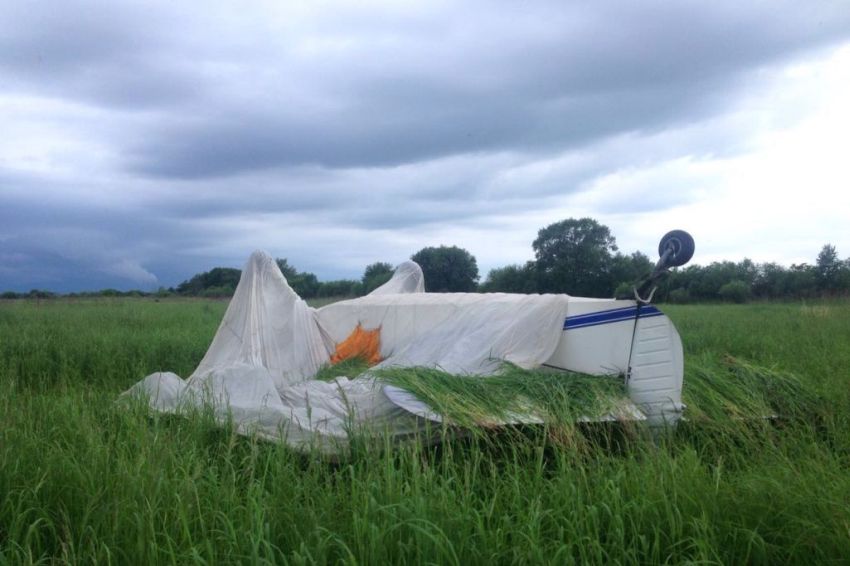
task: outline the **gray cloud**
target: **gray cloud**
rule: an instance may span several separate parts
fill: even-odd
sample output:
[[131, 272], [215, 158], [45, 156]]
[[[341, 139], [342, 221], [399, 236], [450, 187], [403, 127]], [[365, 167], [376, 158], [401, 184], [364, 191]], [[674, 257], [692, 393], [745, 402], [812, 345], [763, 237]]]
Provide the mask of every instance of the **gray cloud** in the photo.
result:
[[[506, 214], [537, 213], [571, 202], [591, 203], [602, 214], [624, 214], [668, 208], [692, 201], [701, 189], [698, 179], [672, 166], [654, 175], [617, 178], [617, 173], [660, 163], [735, 155], [745, 150], [754, 122], [739, 114], [742, 101], [775, 80], [776, 69], [850, 38], [850, 12], [840, 3], [776, 2], [769, 6], [692, 2], [611, 2], [568, 4], [562, 2], [400, 6], [296, 5], [274, 3], [250, 8], [211, 3], [194, 6], [170, 3], [88, 4], [3, 4], [0, 22], [0, 127], [22, 135], [0, 144], [0, 288], [48, 285], [58, 287], [171, 285], [212, 264], [237, 265], [255, 247], [264, 247], [326, 277], [355, 275], [365, 258], [400, 260], [441, 233], [483, 225], [497, 230]], [[374, 247], [346, 254], [335, 248], [334, 237], [353, 247]]]
[[132, 171], [160, 177], [208, 178], [282, 166], [313, 164], [329, 167], [386, 166], [479, 151], [557, 151], [625, 131], [654, 131], [710, 116], [727, 108], [748, 71], [847, 36], [850, 15], [838, 4], [773, 3], [769, 13], [756, 6], [729, 7], [715, 3], [599, 3], [584, 5], [553, 4], [450, 7], [409, 16], [396, 12], [387, 17], [341, 6], [305, 15], [294, 26], [270, 17], [270, 23], [234, 17], [220, 8], [194, 12], [162, 5], [150, 10], [147, 5], [67, 8], [75, 17], [51, 8], [10, 11], [5, 27], [12, 30], [0, 43], [6, 77], [25, 90], [76, 98], [111, 107], [153, 112], [131, 137], [124, 130], [112, 140], [122, 146], [126, 165]]

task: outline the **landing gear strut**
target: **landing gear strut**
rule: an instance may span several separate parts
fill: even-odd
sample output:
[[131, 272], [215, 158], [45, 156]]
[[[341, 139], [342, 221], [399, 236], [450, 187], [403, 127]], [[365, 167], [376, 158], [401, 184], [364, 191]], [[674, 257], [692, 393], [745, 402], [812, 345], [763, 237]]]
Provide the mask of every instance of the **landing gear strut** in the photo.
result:
[[646, 304], [650, 303], [656, 290], [659, 280], [668, 273], [670, 268], [685, 265], [692, 257], [695, 250], [695, 243], [693, 237], [684, 230], [672, 230], [663, 236], [660, 241], [658, 251], [660, 257], [652, 272], [644, 278], [633, 287], [634, 297], [639, 303]]

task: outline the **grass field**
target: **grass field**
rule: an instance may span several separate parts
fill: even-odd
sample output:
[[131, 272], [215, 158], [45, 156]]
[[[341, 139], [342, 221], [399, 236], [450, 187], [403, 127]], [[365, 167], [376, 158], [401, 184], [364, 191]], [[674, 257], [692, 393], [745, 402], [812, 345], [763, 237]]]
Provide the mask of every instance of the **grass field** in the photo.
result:
[[[511, 434], [494, 432], [429, 448], [415, 445], [397, 451], [358, 453], [341, 464], [299, 454], [285, 447], [237, 436], [201, 412], [184, 419], [151, 414], [142, 407], [116, 405], [116, 396], [148, 373], [165, 369], [187, 376], [203, 356], [227, 304], [220, 301], [87, 300], [0, 303], [0, 563], [70, 562], [127, 563], [447, 563], [842, 563], [850, 557], [850, 302], [664, 307], [682, 334], [686, 356], [685, 398], [724, 370], [727, 355], [773, 371], [794, 373], [817, 401], [788, 400], [788, 416], [780, 421], [700, 419], [711, 407], [693, 407], [692, 420], [656, 443], [640, 430], [590, 429], [565, 439], [535, 428]], [[776, 395], [796, 396], [794, 390], [781, 389]]]

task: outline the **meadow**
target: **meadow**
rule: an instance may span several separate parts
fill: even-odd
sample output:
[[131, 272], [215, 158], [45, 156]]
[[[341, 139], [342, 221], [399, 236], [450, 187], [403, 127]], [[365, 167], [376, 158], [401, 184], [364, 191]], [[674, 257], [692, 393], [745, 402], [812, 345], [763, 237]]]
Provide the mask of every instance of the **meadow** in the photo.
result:
[[[227, 305], [223, 302], [198, 300], [102, 299], [94, 300], [0, 301], [0, 564], [69, 562], [133, 564], [194, 563], [380, 564], [577, 563], [845, 563], [850, 555], [850, 302], [664, 306], [682, 335], [686, 358], [685, 399], [691, 406], [689, 420], [659, 439], [635, 425], [575, 428], [562, 435], [541, 426], [512, 431], [491, 431], [429, 447], [415, 444], [398, 449], [356, 451], [349, 459], [336, 462], [237, 434], [201, 411], [184, 418], [152, 414], [142, 406], [115, 403], [119, 394], [145, 375], [164, 369], [188, 376], [204, 354]], [[761, 380], [780, 419], [750, 418], [733, 410], [748, 403], [735, 384]], [[704, 392], [720, 376], [733, 385], [726, 395]]]

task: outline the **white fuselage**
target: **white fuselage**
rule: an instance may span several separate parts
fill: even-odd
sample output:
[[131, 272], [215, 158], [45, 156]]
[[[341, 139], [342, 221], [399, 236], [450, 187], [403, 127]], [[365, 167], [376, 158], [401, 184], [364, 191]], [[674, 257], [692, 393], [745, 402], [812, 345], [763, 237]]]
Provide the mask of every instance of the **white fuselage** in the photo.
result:
[[605, 374], [618, 373], [626, 375], [629, 397], [647, 416], [651, 423], [674, 422], [680, 417], [683, 407], [681, 400], [684, 368], [681, 338], [669, 318], [652, 305], [641, 305], [639, 316], [636, 300], [611, 300], [578, 298], [572, 297], [561, 339], [556, 350], [546, 365], [591, 374]]

